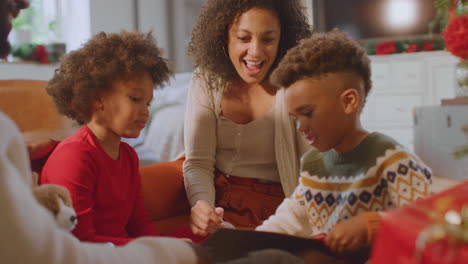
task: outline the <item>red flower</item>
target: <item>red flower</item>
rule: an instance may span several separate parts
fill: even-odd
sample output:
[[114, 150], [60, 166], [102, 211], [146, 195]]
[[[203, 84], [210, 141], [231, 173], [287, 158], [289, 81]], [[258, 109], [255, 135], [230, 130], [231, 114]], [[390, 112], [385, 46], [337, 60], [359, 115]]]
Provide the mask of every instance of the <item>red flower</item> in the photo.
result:
[[37, 45], [35, 48], [32, 58], [43, 63], [48, 63], [48, 59], [49, 53], [44, 45]]
[[388, 42], [383, 42], [377, 45], [376, 48], [376, 54], [378, 55], [382, 55], [391, 54], [396, 52], [396, 46], [395, 41], [386, 41]]
[[464, 14], [450, 20], [444, 32], [443, 33], [444, 41], [446, 45], [447, 50], [451, 52], [454, 55], [464, 60], [468, 58], [468, 14]]
[[434, 41], [431, 41], [424, 43], [423, 48], [424, 51], [434, 51]]
[[416, 44], [414, 43], [410, 43], [408, 49], [407, 47], [407, 52], [410, 53], [412, 53], [418, 51], [418, 48]]

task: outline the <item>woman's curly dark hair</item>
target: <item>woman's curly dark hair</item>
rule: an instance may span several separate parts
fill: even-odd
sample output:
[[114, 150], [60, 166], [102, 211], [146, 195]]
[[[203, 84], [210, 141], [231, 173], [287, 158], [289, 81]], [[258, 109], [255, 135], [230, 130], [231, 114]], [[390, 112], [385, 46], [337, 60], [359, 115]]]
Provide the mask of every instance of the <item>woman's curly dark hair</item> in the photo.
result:
[[295, 46], [302, 39], [312, 35], [312, 29], [304, 12], [304, 7], [299, 0], [208, 0], [201, 12], [192, 33], [192, 37], [188, 47], [188, 52], [192, 59], [198, 74], [202, 75], [206, 78], [211, 87], [213, 82], [220, 78], [225, 81], [239, 80], [240, 77], [227, 55], [228, 30], [237, 17], [253, 7], [270, 9], [278, 15], [281, 27], [281, 34], [278, 52], [275, 61], [270, 69], [270, 73], [277, 65], [282, 58], [286, 51]]
[[126, 81], [141, 77], [145, 73], [150, 74], [155, 85], [160, 87], [170, 78], [171, 72], [156, 43], [151, 33], [125, 32], [108, 34], [101, 32], [93, 37], [79, 49], [71, 52], [63, 58], [60, 67], [56, 70], [53, 78], [49, 82], [46, 88], [47, 92], [52, 98], [59, 112], [81, 124], [87, 123], [91, 115], [91, 106], [97, 93], [111, 89], [115, 81]]
[[367, 96], [371, 88], [371, 76], [370, 61], [364, 48], [345, 33], [338, 30], [334, 30], [328, 33], [320, 33], [301, 41], [299, 45], [289, 50], [272, 74], [271, 79], [272, 83], [278, 87], [287, 87], [295, 82], [304, 78], [319, 76], [329, 73], [344, 72], [353, 72], [359, 75], [363, 79], [365, 96]]

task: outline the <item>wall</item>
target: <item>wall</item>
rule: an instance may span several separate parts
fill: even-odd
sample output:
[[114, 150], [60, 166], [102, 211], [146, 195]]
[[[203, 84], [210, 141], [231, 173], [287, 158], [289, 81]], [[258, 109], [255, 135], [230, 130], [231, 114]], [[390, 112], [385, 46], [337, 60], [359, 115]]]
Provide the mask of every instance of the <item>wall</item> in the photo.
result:
[[77, 1], [61, 0], [56, 2], [60, 5], [61, 15], [61, 30], [67, 45], [67, 51], [76, 50], [92, 36], [102, 31], [107, 32], [119, 32], [122, 30], [132, 31], [138, 28], [136, 18], [137, 17], [136, 0], [83, 0]]
[[66, 43], [67, 51], [75, 50], [81, 46], [91, 35], [91, 31], [90, 8], [89, 1], [84, 0], [80, 1], [71, 1], [63, 0], [59, 2], [61, 6], [60, 9], [62, 10], [60, 19], [61, 23], [61, 30], [63, 38]]
[[192, 66], [187, 55], [187, 45], [190, 39], [191, 30], [200, 9], [207, 0], [162, 0], [158, 1], [150, 0], [138, 0], [138, 29], [144, 31], [153, 30], [155, 36], [159, 44], [165, 51], [164, 55], [168, 58], [176, 72], [192, 71]]
[[313, 3], [312, 1], [314, 0], [302, 0], [303, 4], [306, 8], [306, 12], [309, 19], [309, 22], [312, 23], [313, 19]]
[[169, 19], [170, 2], [161, 0], [157, 1], [153, 0], [138, 0], [137, 11], [138, 16], [137, 21], [137, 27], [139, 31], [145, 32], [152, 31], [155, 38], [156, 38], [158, 46], [164, 50], [164, 56], [171, 58], [173, 57], [173, 49], [171, 49], [171, 43], [170, 39], [171, 33], [171, 29]]
[[90, 15], [91, 21], [91, 33], [93, 35], [102, 31], [109, 32], [118, 32], [122, 29], [129, 31], [136, 30], [136, 0], [89, 0]]

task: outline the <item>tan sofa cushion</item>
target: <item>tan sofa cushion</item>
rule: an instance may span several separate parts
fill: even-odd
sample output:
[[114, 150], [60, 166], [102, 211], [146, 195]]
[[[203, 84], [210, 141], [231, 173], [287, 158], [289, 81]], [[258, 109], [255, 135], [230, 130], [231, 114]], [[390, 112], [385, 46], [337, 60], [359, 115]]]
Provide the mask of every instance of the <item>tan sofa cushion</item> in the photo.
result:
[[46, 92], [45, 88], [47, 81], [29, 80], [0, 80], [0, 110], [6, 114], [16, 123], [19, 128], [26, 136], [25, 140], [34, 140], [40, 138], [53, 138], [60, 139], [70, 134], [72, 130], [72, 121], [60, 115], [56, 109], [51, 97]]

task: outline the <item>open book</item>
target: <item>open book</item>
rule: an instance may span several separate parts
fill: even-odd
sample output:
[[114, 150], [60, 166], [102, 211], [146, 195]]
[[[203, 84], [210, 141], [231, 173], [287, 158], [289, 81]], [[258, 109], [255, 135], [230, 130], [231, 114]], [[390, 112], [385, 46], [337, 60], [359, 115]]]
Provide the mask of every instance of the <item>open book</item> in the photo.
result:
[[244, 257], [250, 252], [258, 250], [275, 248], [284, 250], [294, 254], [300, 253], [306, 249], [310, 249], [313, 248], [321, 250], [326, 250], [322, 242], [316, 239], [308, 238], [269, 232], [264, 232], [242, 229], [232, 229], [220, 228], [205, 240], [201, 245], [207, 248], [216, 263]]

